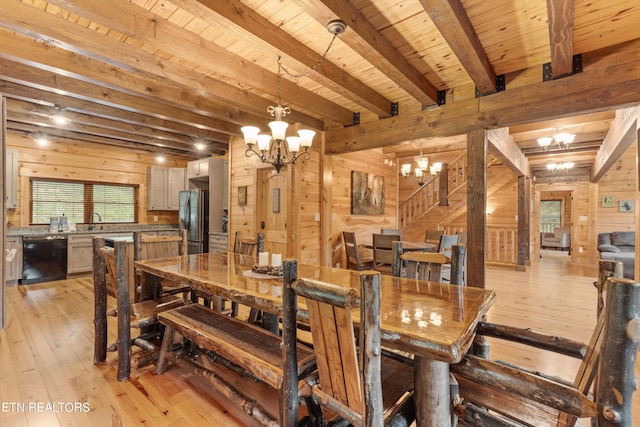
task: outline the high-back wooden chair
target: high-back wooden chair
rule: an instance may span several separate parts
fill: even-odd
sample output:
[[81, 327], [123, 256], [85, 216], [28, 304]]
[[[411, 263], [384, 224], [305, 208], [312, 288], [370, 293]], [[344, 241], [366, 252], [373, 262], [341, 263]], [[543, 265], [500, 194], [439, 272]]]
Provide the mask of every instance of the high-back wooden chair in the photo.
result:
[[444, 230], [440, 230], [428, 229], [425, 234], [425, 242], [437, 244], [439, 244], [441, 236], [444, 234]]
[[[137, 231], [133, 233], [133, 257], [135, 261], [168, 257], [179, 256], [187, 254], [187, 248], [188, 244], [187, 237], [187, 229], [181, 229], [177, 235], [165, 236], [159, 236]], [[156, 289], [156, 294], [147, 296], [147, 297], [155, 297], [161, 294], [173, 294], [182, 293], [185, 299], [191, 288], [182, 284], [167, 280], [160, 281], [160, 289]], [[140, 291], [139, 275], [135, 275], [136, 291]]]
[[362, 270], [373, 269], [373, 259], [362, 259], [360, 256], [356, 239], [354, 232], [343, 231], [343, 242], [345, 249], [347, 265], [347, 269], [362, 271]]
[[443, 272], [446, 276], [446, 280], [452, 284], [463, 285], [464, 261], [466, 248], [462, 245], [453, 245], [451, 258], [441, 253], [423, 252], [406, 252], [399, 255], [401, 265], [398, 276], [408, 278], [438, 282], [443, 281]]
[[393, 258], [394, 258], [393, 245], [393, 241], [400, 241], [400, 235], [384, 234], [373, 234], [373, 269], [385, 274], [392, 274]]
[[[129, 378], [131, 366], [132, 344], [150, 353], [160, 349], [155, 342], [159, 337], [159, 330], [153, 327], [157, 322], [158, 313], [184, 305], [184, 300], [172, 295], [161, 295], [155, 298], [143, 300], [132, 304], [129, 294], [129, 271], [131, 267], [129, 251], [134, 247], [123, 240], [114, 242], [114, 247], [107, 247], [103, 238], [95, 237], [93, 241], [94, 249], [98, 255], [98, 259], [102, 264], [98, 262], [94, 263], [95, 268], [106, 268], [106, 272], [115, 288], [116, 308], [106, 313], [117, 318], [117, 340], [115, 344], [110, 346], [107, 350], [118, 351], [118, 380], [123, 381]], [[131, 328], [140, 329], [140, 335], [132, 339]], [[95, 289], [101, 289], [107, 285], [97, 285]], [[151, 359], [141, 359], [146, 363]], [[139, 362], [139, 367], [143, 364]]]
[[[404, 418], [405, 425], [410, 425], [415, 416], [413, 401], [413, 371], [409, 366], [381, 355], [380, 308], [380, 275], [366, 272], [361, 274], [360, 291], [307, 278], [299, 278], [292, 286], [296, 294], [305, 297], [317, 366], [317, 381], [313, 384], [311, 393], [324, 408], [355, 426], [381, 426], [392, 421], [397, 422], [399, 418]], [[357, 341], [355, 336], [353, 324], [353, 310], [360, 308], [360, 327]]]
[[[608, 278], [607, 283], [607, 300], [588, 345], [559, 337], [545, 335], [531, 330], [484, 323], [478, 325], [477, 334], [508, 340], [564, 355], [583, 359], [574, 380], [570, 383], [510, 364], [489, 360], [486, 354], [481, 358], [468, 353], [461, 362], [449, 367], [459, 384], [459, 396], [456, 411], [460, 416], [461, 425], [495, 425], [500, 426], [529, 425], [542, 427], [573, 426], [577, 418], [593, 418], [599, 426], [632, 426], [632, 395], [635, 390], [635, 362], [640, 334], [640, 284], [624, 278]], [[592, 390], [593, 383], [598, 385]]]
[[454, 244], [458, 244], [460, 240], [460, 235], [456, 234], [451, 235], [443, 234], [440, 239], [438, 246], [438, 252], [446, 255], [450, 257], [451, 255], [451, 248]]
[[381, 230], [380, 234], [398, 235], [401, 238], [397, 240], [402, 240], [403, 233], [401, 229], [395, 229], [385, 228], [381, 228]]

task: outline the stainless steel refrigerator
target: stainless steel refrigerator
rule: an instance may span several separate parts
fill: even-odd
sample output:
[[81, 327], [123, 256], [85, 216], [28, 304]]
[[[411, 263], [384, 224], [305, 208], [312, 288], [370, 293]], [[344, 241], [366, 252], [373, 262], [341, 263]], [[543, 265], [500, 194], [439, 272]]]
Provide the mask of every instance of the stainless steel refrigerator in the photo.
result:
[[179, 222], [179, 228], [187, 230], [188, 250], [189, 254], [208, 252], [209, 210], [209, 195], [208, 190], [196, 189], [194, 190], [180, 191]]

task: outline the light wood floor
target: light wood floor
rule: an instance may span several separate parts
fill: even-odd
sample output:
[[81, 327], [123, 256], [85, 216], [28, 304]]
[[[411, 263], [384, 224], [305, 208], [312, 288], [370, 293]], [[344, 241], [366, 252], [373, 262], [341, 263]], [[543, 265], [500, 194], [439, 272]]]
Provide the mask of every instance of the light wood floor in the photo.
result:
[[[131, 380], [124, 382], [116, 381], [115, 353], [109, 353], [107, 364], [93, 365], [93, 297], [91, 277], [81, 277], [76, 279], [9, 288], [7, 301], [8, 327], [0, 333], [0, 425], [7, 427], [20, 426], [205, 426], [250, 426], [250, 421], [220, 397], [209, 395], [207, 386], [174, 368], [159, 376], [153, 374], [152, 367], [133, 369]], [[582, 341], [588, 341], [595, 323], [596, 292], [592, 284], [598, 274], [595, 266], [571, 266], [566, 252], [543, 251], [542, 260], [536, 260], [527, 273], [487, 268], [487, 287], [496, 291], [498, 298], [489, 315], [491, 321], [521, 326]], [[498, 342], [491, 342], [492, 356], [571, 380], [578, 364], [575, 360], [542, 352], [521, 351], [512, 347], [509, 351]], [[634, 393], [634, 425], [640, 426], [640, 393]], [[637, 365], [636, 377], [640, 371]]]

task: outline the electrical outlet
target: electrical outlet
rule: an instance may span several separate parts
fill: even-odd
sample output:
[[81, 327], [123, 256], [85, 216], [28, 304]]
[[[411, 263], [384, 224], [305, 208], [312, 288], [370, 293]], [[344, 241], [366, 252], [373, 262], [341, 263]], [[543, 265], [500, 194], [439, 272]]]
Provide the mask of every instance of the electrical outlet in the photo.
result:
[[156, 223], [158, 221], [158, 217], [156, 214], [153, 218], [153, 219]]
[[314, 218], [315, 221], [318, 222], [320, 221], [320, 213], [315, 213]]

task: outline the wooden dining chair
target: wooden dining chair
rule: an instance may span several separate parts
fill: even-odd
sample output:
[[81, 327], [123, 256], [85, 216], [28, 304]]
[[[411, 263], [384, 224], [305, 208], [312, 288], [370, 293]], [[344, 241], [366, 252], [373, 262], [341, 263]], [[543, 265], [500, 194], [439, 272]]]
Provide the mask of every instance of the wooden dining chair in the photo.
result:
[[531, 330], [484, 323], [478, 325], [477, 334], [518, 342], [518, 351], [526, 353], [526, 346], [531, 346], [531, 351], [544, 350], [582, 360], [572, 383], [512, 364], [489, 360], [488, 355], [478, 356], [468, 353], [460, 363], [451, 365], [450, 369], [458, 382], [459, 390], [456, 408], [461, 425], [493, 425], [500, 426], [527, 425], [543, 427], [573, 426], [577, 418], [592, 418], [600, 426], [632, 426], [632, 395], [635, 390], [635, 361], [640, 339], [640, 284], [624, 278], [608, 278], [607, 283], [607, 300], [588, 345], [559, 337], [542, 334]]
[[394, 255], [393, 248], [393, 242], [401, 240], [399, 235], [383, 234], [373, 234], [373, 269], [384, 274], [392, 274], [393, 260]]
[[395, 229], [385, 228], [381, 228], [381, 230], [380, 234], [383, 234], [396, 235], [400, 236], [400, 239], [397, 240], [402, 240], [403, 233], [401, 229]]
[[373, 269], [373, 259], [361, 258], [356, 240], [355, 233], [353, 232], [343, 231], [343, 242], [345, 249], [347, 269], [362, 271], [362, 270]]
[[441, 236], [444, 234], [444, 230], [441, 230], [427, 229], [425, 235], [425, 242], [437, 244], [439, 244]]
[[[159, 236], [138, 231], [133, 232], [133, 257], [134, 261], [179, 256], [187, 254], [187, 229], [178, 230], [178, 235], [164, 236]], [[184, 284], [164, 279], [160, 283], [160, 289], [157, 289], [155, 295], [151, 295], [154, 299], [157, 295], [164, 294], [175, 294], [182, 293], [185, 300], [190, 292], [190, 287]], [[135, 287], [138, 294], [141, 289], [139, 281], [139, 276], [137, 273], [134, 277], [136, 285]], [[139, 294], [136, 300], [139, 301]]]
[[447, 281], [452, 284], [463, 285], [464, 263], [466, 248], [462, 245], [453, 245], [451, 258], [441, 253], [423, 252], [406, 252], [399, 255], [399, 259], [401, 264], [398, 275], [399, 277], [436, 282], [443, 282], [443, 274], [446, 270]]
[[[317, 364], [317, 378], [307, 381], [312, 384], [311, 393], [317, 402], [330, 413], [356, 426], [406, 425], [410, 425], [415, 417], [413, 397], [413, 370], [409, 366], [381, 355], [380, 308], [380, 274], [367, 272], [360, 275], [360, 290], [332, 284], [313, 279], [301, 278], [291, 285], [297, 295], [305, 298]], [[359, 309], [360, 321], [358, 339], [354, 331], [353, 311]], [[340, 420], [331, 419], [332, 424]]]
[[[132, 267], [130, 250], [133, 246], [123, 241], [114, 241], [114, 247], [105, 246], [104, 238], [94, 237], [93, 242], [94, 251], [98, 256], [94, 258], [94, 269], [100, 269], [105, 270], [109, 280], [103, 280], [104, 284], [95, 284], [96, 292], [106, 291], [106, 283], [112, 283], [117, 306], [106, 314], [117, 317], [117, 341], [106, 349], [118, 352], [118, 368], [117, 377], [120, 382], [129, 378], [131, 367], [132, 346], [135, 345], [147, 353], [153, 353], [160, 349], [156, 342], [160, 336], [160, 330], [154, 327], [157, 323], [157, 317], [158, 313], [184, 305], [184, 300], [173, 295], [164, 294], [150, 299], [144, 299], [139, 302], [132, 303], [130, 298], [129, 271]], [[153, 359], [148, 357], [139, 359], [139, 367]], [[137, 329], [141, 331], [138, 336], [132, 338], [131, 329]], [[106, 279], [104, 273], [93, 276]]]
[[454, 244], [458, 244], [460, 240], [460, 235], [456, 234], [451, 235], [443, 234], [440, 238], [438, 246], [438, 252], [446, 255], [450, 257], [451, 255], [451, 248]]

